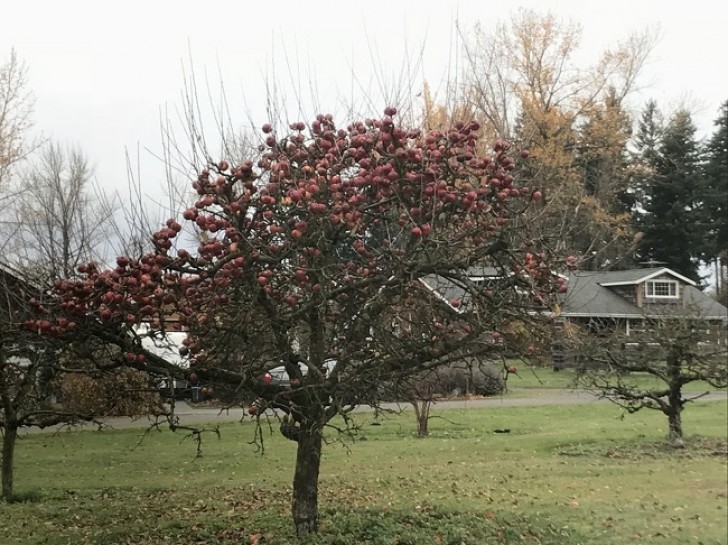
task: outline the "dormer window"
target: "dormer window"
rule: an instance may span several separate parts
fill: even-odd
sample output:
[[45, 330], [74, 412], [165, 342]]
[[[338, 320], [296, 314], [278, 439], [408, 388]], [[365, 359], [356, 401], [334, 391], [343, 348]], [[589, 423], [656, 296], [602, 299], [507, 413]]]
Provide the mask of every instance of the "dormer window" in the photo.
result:
[[669, 280], [650, 280], [645, 282], [645, 296], [651, 298], [679, 298], [679, 289], [677, 281]]

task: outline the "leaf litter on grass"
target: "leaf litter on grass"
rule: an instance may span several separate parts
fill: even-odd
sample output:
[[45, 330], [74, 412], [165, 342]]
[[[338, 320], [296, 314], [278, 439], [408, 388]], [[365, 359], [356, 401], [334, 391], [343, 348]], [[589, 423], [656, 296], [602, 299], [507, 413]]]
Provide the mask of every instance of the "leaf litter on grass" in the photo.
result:
[[603, 442], [593, 443], [580, 443], [558, 446], [555, 450], [558, 455], [570, 457], [596, 457], [619, 458], [627, 460], [641, 461], [647, 458], [661, 459], [659, 458], [683, 458], [696, 459], [713, 456], [728, 456], [728, 439], [718, 437], [686, 437], [684, 448], [674, 448], [665, 442], [624, 442], [607, 445]]

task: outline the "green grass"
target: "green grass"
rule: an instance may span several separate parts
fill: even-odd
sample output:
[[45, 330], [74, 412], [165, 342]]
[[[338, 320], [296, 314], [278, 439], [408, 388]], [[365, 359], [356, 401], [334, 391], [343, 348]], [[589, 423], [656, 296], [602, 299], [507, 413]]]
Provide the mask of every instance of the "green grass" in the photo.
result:
[[[370, 412], [356, 415], [361, 426], [356, 443], [332, 443], [325, 447], [321, 478], [321, 535], [304, 542], [308, 544], [453, 544], [514, 543], [582, 545], [629, 544], [727, 544], [726, 501], [728, 495], [726, 455], [727, 403], [709, 402], [690, 405], [683, 418], [691, 449], [672, 451], [663, 446], [666, 423], [659, 413], [644, 412], [621, 419], [619, 409], [609, 404], [434, 411], [430, 438], [417, 439], [413, 414], [388, 415], [376, 420]], [[255, 542], [255, 534], [263, 534], [265, 544], [295, 543], [289, 517], [290, 486], [295, 446], [277, 435], [265, 435], [265, 454], [261, 457], [252, 443], [252, 423], [222, 425], [220, 439], [206, 435], [201, 458], [196, 459], [194, 442], [168, 431], [155, 432], [138, 444], [140, 430], [88, 431], [24, 436], [18, 445], [16, 485], [21, 502], [0, 504], [0, 544], [235, 544]], [[495, 434], [492, 430], [510, 428], [510, 434]]]
[[[513, 364], [519, 368], [518, 376], [510, 376], [508, 382], [509, 394], [533, 394], [533, 390], [546, 390], [561, 389], [570, 390], [575, 388], [575, 371], [571, 369], [565, 369], [558, 371], [548, 368], [529, 367], [513, 360]], [[634, 373], [629, 377], [629, 382], [644, 389], [651, 388], [664, 388], [665, 383], [656, 378], [645, 373]], [[695, 381], [685, 385], [684, 391], [692, 393], [719, 390], [702, 381]]]

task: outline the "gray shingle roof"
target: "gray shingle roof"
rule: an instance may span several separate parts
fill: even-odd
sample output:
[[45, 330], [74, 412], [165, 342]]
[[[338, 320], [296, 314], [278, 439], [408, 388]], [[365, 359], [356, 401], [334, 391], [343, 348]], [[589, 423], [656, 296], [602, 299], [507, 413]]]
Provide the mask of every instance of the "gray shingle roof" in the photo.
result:
[[[590, 272], [582, 271], [570, 274], [567, 278], [567, 284], [568, 290], [562, 301], [561, 314], [568, 316], [601, 316], [624, 317], [632, 316], [636, 317], [644, 315], [644, 311], [608, 288], [599, 285], [606, 278], [618, 277], [611, 272]], [[618, 278], [630, 278], [630, 275], [623, 275]]]
[[[636, 269], [621, 271], [580, 271], [569, 274], [567, 278], [568, 290], [562, 301], [561, 314], [565, 316], [604, 317], [641, 317], [654, 314], [654, 310], [642, 309], [604, 285], [635, 284], [652, 277], [665, 273], [681, 278], [683, 278], [667, 268], [654, 268], [652, 269]], [[715, 319], [728, 320], [728, 309], [695, 287], [684, 283], [682, 288], [687, 305], [679, 307], [681, 312], [695, 312], [705, 319]]]
[[[685, 278], [666, 268], [656, 268], [615, 271], [581, 271], [570, 273], [567, 277], [568, 290], [561, 302], [561, 315], [568, 317], [592, 317], [637, 318], [655, 315], [655, 310], [640, 308], [605, 285], [625, 285], [638, 284], [650, 278], [664, 274], [669, 274], [680, 280]], [[728, 321], [728, 309], [695, 287], [681, 282], [687, 306], [671, 307], [682, 312], [694, 312], [704, 319], [708, 319]], [[461, 301], [460, 311], [468, 308], [470, 295], [457, 283], [437, 275], [428, 275], [420, 280], [435, 296], [448, 305], [453, 298]], [[497, 269], [490, 267], [483, 268], [472, 268], [467, 271], [468, 275], [472, 280], [503, 276]]]
[[688, 305], [696, 307], [699, 311], [700, 315], [706, 318], [728, 320], [728, 309], [713, 298], [708, 296], [693, 286], [685, 286], [683, 289], [685, 290], [684, 294]]
[[[450, 302], [456, 298], [461, 304], [457, 311], [460, 312], [470, 304], [470, 294], [455, 282], [442, 276], [432, 274], [421, 278], [420, 281], [439, 299], [453, 308]], [[467, 277], [474, 282], [489, 278], [496, 278], [500, 277], [504, 274], [494, 267], [482, 266], [468, 268], [466, 272]]]

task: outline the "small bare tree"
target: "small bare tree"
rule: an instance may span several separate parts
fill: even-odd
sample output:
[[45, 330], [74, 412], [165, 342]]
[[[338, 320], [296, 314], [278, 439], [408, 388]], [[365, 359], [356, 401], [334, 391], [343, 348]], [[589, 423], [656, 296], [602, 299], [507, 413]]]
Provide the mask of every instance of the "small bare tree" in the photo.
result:
[[394, 390], [395, 397], [411, 404], [414, 410], [417, 426], [418, 437], [425, 437], [429, 435], [429, 429], [430, 413], [433, 406], [437, 401], [454, 395], [458, 396], [474, 394], [479, 395], [494, 395], [503, 393], [505, 388], [505, 381], [499, 365], [493, 362], [477, 359], [466, 360], [445, 368], [438, 368], [424, 371], [417, 375], [408, 378]]
[[[725, 322], [709, 322], [697, 311], [681, 315], [669, 314], [645, 318], [642, 330], [631, 331], [629, 336], [619, 333], [573, 336], [569, 342], [578, 344], [577, 350], [584, 357], [576, 375], [579, 385], [621, 406], [630, 414], [645, 408], [659, 410], [668, 418], [670, 445], [678, 448], [684, 446], [682, 414], [686, 404], [709, 393], [687, 394], [682, 390], [687, 383], [702, 381], [715, 388], [725, 388], [728, 384], [728, 372]], [[647, 374], [654, 382], [636, 381], [636, 374]]]

